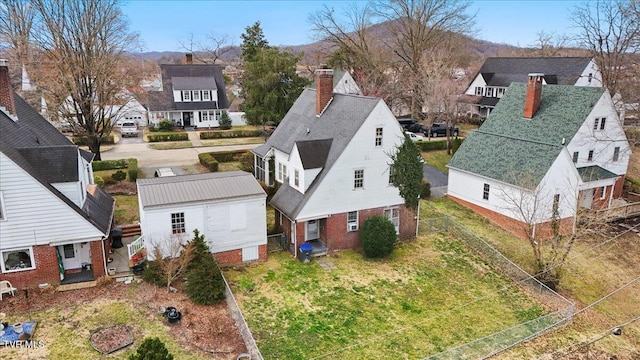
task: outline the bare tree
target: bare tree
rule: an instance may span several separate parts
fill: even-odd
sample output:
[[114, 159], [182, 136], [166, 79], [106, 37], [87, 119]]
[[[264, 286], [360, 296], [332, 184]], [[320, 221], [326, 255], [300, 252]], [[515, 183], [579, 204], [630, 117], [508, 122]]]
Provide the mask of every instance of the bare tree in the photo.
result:
[[560, 56], [566, 49], [568, 45], [570, 40], [567, 36], [563, 35], [559, 35], [554, 32], [547, 32], [543, 30], [537, 33], [537, 38], [530, 46], [534, 51], [534, 56], [545, 57], [553, 57]]
[[148, 255], [150, 260], [155, 261], [166, 280], [167, 291], [171, 291], [171, 286], [175, 279], [183, 274], [194, 255], [194, 247], [181, 236], [166, 236], [153, 238], [148, 240], [148, 244], [150, 251]]
[[18, 64], [24, 65], [29, 59], [31, 35], [34, 20], [35, 12], [32, 6], [27, 1], [19, 0], [0, 0], [0, 44], [6, 44], [13, 49]]
[[[590, 50], [602, 75], [604, 86], [608, 88], [612, 96], [623, 92], [623, 85], [628, 76], [633, 76], [630, 72], [629, 63], [640, 48], [640, 3], [636, 0], [602, 0], [594, 3], [587, 2], [574, 8], [571, 15], [574, 25], [580, 32], [576, 38], [577, 45]], [[630, 82], [638, 82], [636, 78]]]
[[34, 0], [33, 5], [37, 12], [39, 22], [34, 32], [34, 38], [45, 59], [39, 72], [39, 87], [45, 89], [60, 107], [61, 116], [70, 120], [75, 126], [75, 130], [86, 137], [89, 148], [99, 161], [101, 143], [110, 133], [112, 128], [109, 116], [114, 116], [109, 105], [122, 103], [121, 93], [128, 79], [123, 70], [123, 64], [125, 60], [125, 51], [132, 49], [137, 39], [136, 35], [131, 33], [116, 0], [79, 0], [75, 1], [55, 0]]
[[210, 63], [213, 64], [217, 63], [224, 55], [233, 51], [233, 41], [227, 34], [219, 35], [211, 33], [207, 35], [204, 40], [200, 40], [195, 37], [193, 33], [190, 33], [188, 38], [179, 42], [182, 48], [193, 54], [194, 59], [206, 64]]

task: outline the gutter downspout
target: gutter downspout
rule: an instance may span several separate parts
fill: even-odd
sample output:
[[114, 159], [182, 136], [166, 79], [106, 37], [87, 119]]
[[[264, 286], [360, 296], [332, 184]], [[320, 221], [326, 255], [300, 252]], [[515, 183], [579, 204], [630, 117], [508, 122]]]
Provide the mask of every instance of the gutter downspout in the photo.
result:
[[420, 214], [420, 198], [418, 195], [418, 204], [417, 208], [416, 223], [416, 228], [415, 232], [416, 238], [418, 235], [419, 228]]

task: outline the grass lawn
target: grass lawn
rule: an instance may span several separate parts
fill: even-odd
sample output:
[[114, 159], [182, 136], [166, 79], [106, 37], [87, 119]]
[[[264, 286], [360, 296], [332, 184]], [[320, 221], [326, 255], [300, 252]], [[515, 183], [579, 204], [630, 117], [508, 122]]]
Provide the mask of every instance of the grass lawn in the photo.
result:
[[174, 149], [189, 148], [193, 146], [191, 142], [189, 141], [181, 141], [180, 142], [176, 142], [154, 143], [150, 143], [148, 146], [153, 149], [158, 150], [167, 150]]
[[450, 155], [447, 155], [446, 150], [436, 150], [438, 151], [421, 152], [422, 156], [425, 160], [426, 164], [435, 168], [445, 173], [448, 173], [448, 169], [446, 166], [449, 161], [450, 161], [451, 157]]
[[203, 145], [208, 146], [217, 146], [230, 145], [253, 144], [260, 144], [265, 142], [264, 137], [241, 137], [239, 138], [226, 138], [220, 139], [204, 140], [202, 141]]
[[[458, 241], [443, 234], [422, 235], [415, 241], [400, 244], [389, 259], [375, 261], [364, 260], [361, 254], [355, 251], [343, 251], [328, 259], [336, 265], [336, 270], [323, 270], [316, 261], [304, 265], [285, 252], [270, 254], [266, 263], [225, 271], [264, 358], [303, 359], [325, 356], [334, 359], [363, 359], [418, 358], [437, 353], [452, 347], [540, 316], [546, 311], [515, 287], [509, 287], [510, 281], [489, 268], [483, 261], [466, 250]], [[508, 290], [495, 297], [496, 291], [506, 286]]]
[[137, 195], [113, 195], [116, 201], [115, 220], [115, 224], [118, 225], [131, 224], [139, 220], [138, 198]]

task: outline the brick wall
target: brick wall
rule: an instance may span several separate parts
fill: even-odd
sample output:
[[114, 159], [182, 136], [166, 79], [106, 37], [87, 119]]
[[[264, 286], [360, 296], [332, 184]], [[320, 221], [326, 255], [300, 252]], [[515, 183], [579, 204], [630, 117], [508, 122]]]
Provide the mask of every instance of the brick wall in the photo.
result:
[[[105, 275], [104, 259], [108, 257], [108, 252], [105, 254], [102, 247], [103, 241], [108, 243], [108, 239], [101, 241], [94, 241], [90, 242], [91, 261], [93, 273], [95, 278], [101, 277]], [[107, 246], [105, 243], [105, 251], [108, 251]]]
[[[450, 195], [446, 195], [452, 200], [470, 209], [486, 218], [493, 223], [524, 240], [528, 240], [527, 231], [527, 224], [512, 218], [466, 201]], [[551, 222], [544, 222], [546, 223], [537, 224], [535, 238], [543, 240], [549, 238], [553, 235], [552, 231]], [[563, 234], [571, 233], [573, 229], [573, 217], [560, 219], [560, 232]]]
[[36, 268], [31, 270], [0, 274], [0, 279], [10, 281], [13, 286], [20, 289], [27, 288], [34, 288], [43, 283], [55, 284], [59, 284], [60, 280], [58, 266], [56, 248], [48, 245], [33, 246], [33, 254]]
[[[242, 263], [242, 249], [235, 249], [227, 251], [215, 253], [213, 255], [219, 265], [230, 265]], [[267, 244], [258, 246], [258, 261], [266, 261], [267, 257]]]
[[614, 186], [614, 192], [613, 196], [614, 198], [618, 198], [622, 196], [623, 188], [625, 180], [625, 175], [621, 175], [616, 181], [615, 185]]

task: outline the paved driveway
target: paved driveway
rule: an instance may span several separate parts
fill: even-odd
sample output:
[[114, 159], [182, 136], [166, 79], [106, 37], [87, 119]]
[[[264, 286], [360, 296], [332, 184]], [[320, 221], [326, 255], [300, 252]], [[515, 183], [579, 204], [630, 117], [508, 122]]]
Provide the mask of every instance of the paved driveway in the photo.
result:
[[423, 165], [423, 176], [431, 185], [431, 196], [435, 197], [440, 196], [446, 195], [448, 182], [448, 175], [443, 172], [432, 167], [428, 165]]

